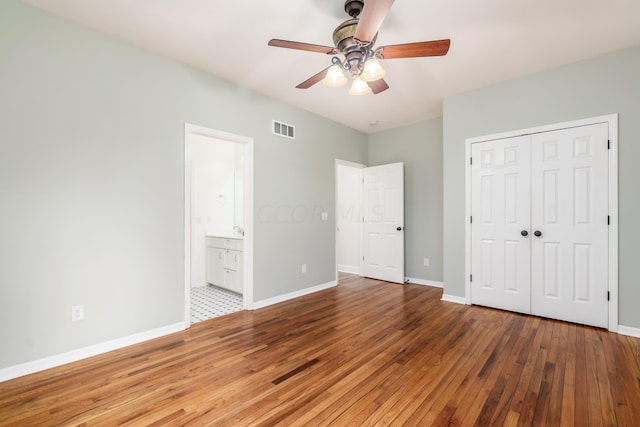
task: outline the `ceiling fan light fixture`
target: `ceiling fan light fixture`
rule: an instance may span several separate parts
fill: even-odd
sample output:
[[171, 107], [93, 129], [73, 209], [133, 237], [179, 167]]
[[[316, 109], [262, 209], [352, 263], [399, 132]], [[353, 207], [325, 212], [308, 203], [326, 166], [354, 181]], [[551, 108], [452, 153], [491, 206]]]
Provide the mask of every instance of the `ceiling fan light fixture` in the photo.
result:
[[332, 56], [332, 65], [320, 71], [295, 87], [299, 89], [307, 89], [321, 81], [327, 86], [334, 87], [346, 84], [347, 77], [344, 71], [348, 71], [353, 77], [353, 83], [349, 91], [350, 95], [361, 95], [371, 93], [378, 94], [390, 88], [384, 78], [386, 72], [377, 60], [439, 56], [447, 55], [451, 41], [447, 39], [407, 43], [375, 47], [378, 32], [390, 9], [395, 0], [343, 0], [347, 14], [351, 17], [336, 27], [333, 33], [334, 46], [326, 46], [308, 43], [277, 39], [271, 39], [267, 44], [271, 46], [320, 53]]
[[360, 76], [365, 82], [369, 82], [379, 80], [385, 76], [386, 72], [382, 67], [379, 62], [376, 58], [371, 58], [365, 62], [363, 70]]
[[347, 79], [342, 69], [339, 65], [333, 65], [328, 69], [325, 78], [321, 81], [325, 86], [332, 87], [339, 87], [344, 85], [347, 83]]
[[359, 76], [355, 76], [357, 77], [354, 77], [352, 86], [348, 92], [351, 95], [363, 95], [371, 93], [372, 91], [371, 89], [366, 82], [362, 80]]

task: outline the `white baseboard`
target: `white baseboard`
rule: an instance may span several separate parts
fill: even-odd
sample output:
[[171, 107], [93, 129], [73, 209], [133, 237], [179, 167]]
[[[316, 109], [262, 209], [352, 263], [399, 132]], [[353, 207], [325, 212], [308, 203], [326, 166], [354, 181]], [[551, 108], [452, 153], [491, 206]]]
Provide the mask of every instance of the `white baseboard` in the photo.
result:
[[1, 369], [0, 370], [0, 382], [5, 381], [73, 362], [121, 348], [136, 344], [184, 330], [186, 328], [184, 322], [180, 322], [174, 324], [112, 340], [94, 345], [32, 361]]
[[339, 264], [338, 265], [338, 271], [340, 272], [352, 274], [360, 275], [360, 270], [358, 266], [343, 265]]
[[456, 296], [445, 294], [444, 293], [441, 299], [443, 301], [461, 304], [466, 305], [466, 299], [467, 298], [463, 297]]
[[415, 278], [407, 277], [406, 276], [405, 281], [414, 284], [442, 288], [444, 287], [442, 282], [433, 281]]
[[618, 325], [618, 328], [617, 333], [624, 335], [640, 338], [640, 328], [631, 327], [620, 325]]
[[265, 307], [282, 302], [326, 289], [337, 286], [337, 281], [332, 281], [324, 284], [319, 285], [297, 291], [274, 297], [259, 301], [254, 302], [253, 309], [257, 309]]

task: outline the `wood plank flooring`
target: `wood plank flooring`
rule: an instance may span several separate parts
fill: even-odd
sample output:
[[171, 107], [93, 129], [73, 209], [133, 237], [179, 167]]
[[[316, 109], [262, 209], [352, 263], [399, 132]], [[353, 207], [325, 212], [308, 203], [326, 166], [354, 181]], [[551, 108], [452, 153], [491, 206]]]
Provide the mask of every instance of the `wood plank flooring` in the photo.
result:
[[640, 340], [598, 329], [478, 307], [472, 307], [440, 301], [442, 289], [415, 285], [397, 285], [356, 277], [342, 278], [340, 286], [252, 312], [240, 312], [198, 323], [186, 331], [0, 384], [0, 425], [23, 426], [111, 425], [186, 426], [345, 426], [400, 425], [417, 426], [465, 425], [510, 426], [640, 426]]

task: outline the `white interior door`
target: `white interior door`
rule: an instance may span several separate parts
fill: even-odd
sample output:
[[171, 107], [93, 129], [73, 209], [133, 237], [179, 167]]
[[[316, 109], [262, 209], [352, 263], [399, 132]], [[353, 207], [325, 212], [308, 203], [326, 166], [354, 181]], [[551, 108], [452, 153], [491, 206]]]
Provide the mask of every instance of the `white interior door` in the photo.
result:
[[471, 271], [472, 303], [525, 313], [530, 313], [530, 164], [529, 137], [516, 137], [486, 142], [472, 146], [472, 224], [472, 266]]
[[364, 186], [363, 247], [364, 254], [363, 267], [364, 276], [397, 283], [404, 283], [404, 189], [403, 166], [402, 162], [386, 165], [371, 167], [363, 169]]
[[532, 295], [531, 306], [532, 314], [601, 327], [608, 327], [608, 305], [607, 301], [608, 277], [608, 124], [602, 123], [551, 132], [536, 134], [531, 137], [532, 151], [532, 267]]

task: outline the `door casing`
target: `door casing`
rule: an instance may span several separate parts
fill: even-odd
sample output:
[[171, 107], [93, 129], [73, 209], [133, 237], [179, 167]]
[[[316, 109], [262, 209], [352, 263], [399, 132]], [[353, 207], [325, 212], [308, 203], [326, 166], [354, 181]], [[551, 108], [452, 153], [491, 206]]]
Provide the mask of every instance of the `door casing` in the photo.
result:
[[253, 216], [253, 161], [254, 143], [253, 138], [234, 134], [191, 124], [185, 122], [184, 153], [184, 255], [184, 286], [185, 290], [184, 321], [185, 329], [190, 327], [191, 285], [191, 176], [189, 161], [189, 146], [190, 136], [194, 134], [201, 135], [221, 140], [243, 144], [244, 148], [244, 168], [243, 172], [244, 194], [244, 220], [243, 257], [244, 261], [243, 278], [243, 309], [253, 309], [253, 256], [254, 242], [253, 237], [254, 233]]
[[617, 167], [618, 159], [618, 114], [607, 115], [531, 128], [466, 139], [465, 144], [465, 291], [465, 304], [471, 304], [471, 226], [470, 222], [471, 212], [471, 168], [470, 161], [472, 144], [476, 143], [527, 135], [601, 123], [607, 123], [609, 131], [608, 186], [608, 208], [610, 220], [608, 242], [608, 284], [609, 290], [608, 313], [608, 331], [618, 332], [618, 171]]

